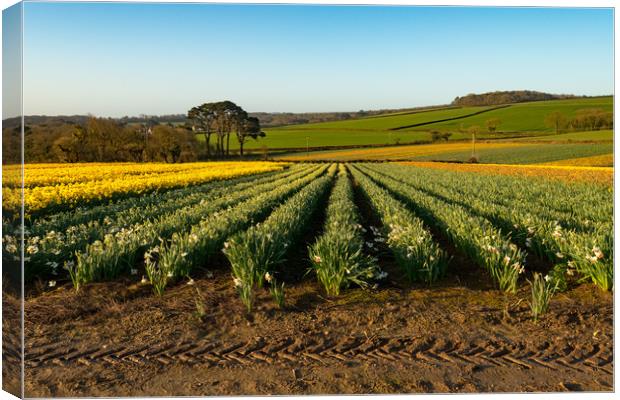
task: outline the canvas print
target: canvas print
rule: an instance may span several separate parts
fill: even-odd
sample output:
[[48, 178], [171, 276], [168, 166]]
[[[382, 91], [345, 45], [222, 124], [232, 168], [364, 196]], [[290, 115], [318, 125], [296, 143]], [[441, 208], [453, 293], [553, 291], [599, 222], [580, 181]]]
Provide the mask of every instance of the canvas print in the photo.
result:
[[2, 226], [3, 390], [19, 397], [87, 397], [550, 392], [613, 392], [613, 269], [614, 8], [455, 7], [355, 5], [74, 2], [23, 1], [3, 10]]

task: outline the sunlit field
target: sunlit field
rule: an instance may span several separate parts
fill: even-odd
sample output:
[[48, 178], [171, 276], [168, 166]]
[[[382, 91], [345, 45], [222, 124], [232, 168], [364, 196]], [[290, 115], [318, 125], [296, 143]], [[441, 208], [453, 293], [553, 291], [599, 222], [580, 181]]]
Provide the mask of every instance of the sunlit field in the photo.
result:
[[[154, 191], [195, 185], [211, 181], [281, 169], [283, 164], [259, 162], [246, 163], [238, 162], [223, 162], [221, 163], [192, 163], [180, 164], [152, 163], [148, 164], [134, 163], [95, 163], [73, 164], [69, 167], [65, 164], [26, 164], [24, 171], [24, 203], [25, 211], [28, 215], [46, 210], [70, 208], [100, 202], [109, 201], [124, 197], [146, 194]], [[3, 186], [3, 209], [8, 212], [16, 213], [21, 205], [21, 166], [3, 166], [3, 175], [8, 177]]]

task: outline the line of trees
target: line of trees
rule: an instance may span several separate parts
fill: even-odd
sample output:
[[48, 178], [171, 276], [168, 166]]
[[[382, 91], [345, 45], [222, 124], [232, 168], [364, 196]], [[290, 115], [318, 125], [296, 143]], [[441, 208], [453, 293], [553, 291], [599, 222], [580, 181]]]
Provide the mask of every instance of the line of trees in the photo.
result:
[[[80, 123], [75, 123], [58, 121], [49, 124], [27, 125], [24, 129], [24, 157], [26, 162], [148, 162], [152, 161], [173, 163], [195, 161], [199, 158], [198, 145], [194, 134], [185, 127], [176, 127], [170, 124], [124, 124], [108, 118], [91, 117]], [[21, 129], [17, 127], [3, 128], [3, 163], [19, 163], [21, 155]]]
[[613, 112], [609, 112], [598, 108], [590, 108], [577, 110], [574, 117], [570, 118], [561, 112], [555, 111], [549, 114], [545, 118], [545, 126], [554, 129], [556, 133], [566, 130], [587, 131], [605, 129], [613, 129]]
[[539, 101], [574, 98], [579, 97], [571, 94], [552, 94], [528, 90], [520, 90], [516, 91], [497, 91], [478, 94], [473, 94], [473, 93], [460, 97], [456, 97], [451, 104], [458, 106], [476, 106], [497, 105], [524, 102]]
[[[241, 157], [243, 157], [244, 145], [248, 138], [258, 139], [260, 137], [264, 137], [265, 133], [261, 131], [261, 127], [258, 118], [249, 116], [247, 112], [231, 101], [221, 101], [223, 102], [205, 103], [199, 106], [194, 107], [188, 111], [188, 118], [191, 124], [191, 128], [194, 133], [204, 135], [205, 147], [207, 157], [210, 158], [214, 156], [220, 158], [230, 156], [230, 137], [234, 133], [239, 144], [239, 152]], [[214, 151], [212, 151], [211, 140], [211, 135], [215, 135], [216, 142]]]
[[[128, 125], [120, 124], [111, 119], [93, 117], [88, 120], [85, 125], [75, 125], [70, 127], [52, 142], [52, 150], [60, 162], [106, 162], [119, 161], [142, 162], [166, 162], [171, 163], [196, 161], [198, 156], [196, 138], [187, 129], [161, 124], [152, 124]], [[29, 156], [35, 157], [36, 153]]]
[[[162, 123], [157, 119], [144, 117], [141, 123], [130, 122], [109, 118], [101, 118], [90, 116], [76, 119], [66, 118], [57, 119], [40, 117], [38, 123], [28, 122], [24, 130], [24, 154], [26, 162], [162, 162], [174, 163], [195, 161], [205, 159], [231, 157], [230, 144], [230, 135], [235, 136], [242, 156], [244, 145], [249, 138], [257, 139], [265, 136], [258, 118], [250, 116], [240, 107], [229, 101], [208, 103], [192, 108], [185, 123]], [[19, 163], [21, 155], [21, 130], [18, 123], [3, 128], [3, 163]], [[205, 146], [201, 145], [197, 139], [197, 134], [205, 134]], [[212, 134], [216, 137], [216, 143], [212, 146], [211, 139]]]

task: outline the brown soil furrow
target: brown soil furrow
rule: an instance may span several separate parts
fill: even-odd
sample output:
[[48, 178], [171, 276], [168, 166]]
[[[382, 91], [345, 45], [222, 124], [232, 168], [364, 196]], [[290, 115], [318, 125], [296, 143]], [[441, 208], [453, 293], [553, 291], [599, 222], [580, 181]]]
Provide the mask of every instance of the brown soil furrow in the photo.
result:
[[263, 351], [267, 354], [279, 353], [280, 352], [286, 349], [299, 345], [299, 343], [296, 343], [293, 339], [289, 338], [285, 338], [285, 339], [279, 342], [272, 345], [263, 347]]
[[173, 350], [177, 344], [173, 343], [164, 343], [166, 344], [159, 345], [151, 349], [144, 354], [148, 358], [155, 358], [164, 353], [170, 350]]
[[600, 357], [598, 357], [598, 361], [597, 365], [600, 367], [607, 365], [613, 362], [613, 354], [611, 354], [604, 358]]
[[247, 356], [252, 358], [261, 362], [264, 362], [269, 364], [273, 364], [274, 363], [274, 359], [272, 357], [261, 351], [251, 353], [247, 354]]
[[377, 349], [370, 354], [372, 354], [390, 361], [398, 361], [401, 360], [394, 355], [383, 349]]
[[194, 343], [185, 343], [178, 346], [175, 348], [173, 348], [166, 353], [170, 355], [171, 356], [173, 356], [182, 354], [188, 352], [197, 348], [197, 345]]
[[335, 358], [342, 361], [348, 361], [350, 360], [350, 356], [346, 356], [340, 353], [331, 351], [326, 353], [327, 356]]
[[521, 366], [527, 369], [531, 369], [533, 367], [528, 363], [523, 361], [517, 358], [515, 358], [509, 355], [504, 355], [503, 358], [513, 363]]
[[195, 349], [188, 353], [194, 356], [199, 357], [204, 354], [215, 349], [218, 345], [219, 344], [213, 342], [209, 342], [204, 345], [199, 346]]
[[613, 373], [612, 371], [608, 369], [595, 364], [589, 361], [586, 361], [582, 364], [585, 366], [594, 371], [602, 371], [608, 374], [613, 375]]
[[283, 353], [279, 353], [279, 356], [289, 361], [294, 361], [294, 362], [298, 361], [298, 357], [295, 357], [294, 355], [287, 352], [281, 352]]
[[60, 351], [48, 347], [42, 352], [32, 351], [38, 357], [27, 359], [27, 365], [36, 368], [47, 364], [68, 365], [73, 363], [87, 365], [94, 363], [119, 364], [117, 363], [171, 365], [176, 363], [193, 364], [236, 364], [240, 365], [288, 363], [304, 365], [304, 364], [372, 360], [387, 362], [425, 362], [435, 366], [441, 366], [445, 364], [480, 367], [508, 367], [517, 365], [527, 370], [543, 367], [553, 370], [569, 370], [586, 374], [590, 371], [601, 371], [607, 374], [613, 374], [611, 368], [602, 368], [613, 363], [613, 355], [610, 349], [594, 345], [588, 352], [570, 347], [562, 348], [559, 355], [553, 347], [532, 348], [526, 344], [495, 343], [485, 350], [471, 343], [451, 342], [436, 346], [436, 339], [430, 338], [413, 348], [414, 340], [399, 338], [376, 338], [350, 337], [336, 341], [325, 338], [309, 346], [303, 346], [301, 341], [286, 338], [266, 347], [267, 338], [260, 337], [246, 343], [196, 342], [164, 343], [153, 346], [124, 347], [107, 349], [95, 348], [87, 349], [67, 348]]
[[26, 358], [26, 361], [28, 361], [36, 363], [41, 363], [52, 360], [61, 358], [62, 357], [75, 351], [76, 351], [76, 348], [69, 347], [69, 348], [62, 349], [58, 351], [52, 351], [46, 354], [44, 354], [35, 359], [32, 359]]
[[574, 365], [562, 358], [558, 358], [560, 359], [555, 360], [555, 363], [560, 365], [568, 369], [571, 369], [580, 372], [584, 373], [588, 372]]
[[415, 357], [420, 360], [426, 361], [426, 362], [434, 367], [439, 367], [446, 363], [444, 361], [436, 357], [432, 357], [421, 352], [416, 354], [415, 353]]
[[62, 359], [66, 361], [70, 361], [74, 359], [83, 359], [87, 358], [98, 351], [100, 349], [92, 348], [94, 349], [76, 351], [69, 354], [67, 354], [61, 357]]
[[145, 345], [134, 348], [125, 348], [118, 353], [116, 354], [111, 354], [111, 356], [115, 357], [120, 359], [125, 358], [131, 355], [137, 354], [149, 349], [150, 346], [146, 345]]
[[238, 343], [236, 344], [228, 345], [228, 346], [220, 350], [213, 353], [213, 354], [218, 356], [221, 357], [238, 349], [244, 346], [244, 343]]
[[499, 359], [491, 357], [492, 356], [482, 355], [478, 355], [479, 358], [481, 358], [487, 362], [494, 365], [499, 366], [504, 366], [507, 364], [502, 363]]

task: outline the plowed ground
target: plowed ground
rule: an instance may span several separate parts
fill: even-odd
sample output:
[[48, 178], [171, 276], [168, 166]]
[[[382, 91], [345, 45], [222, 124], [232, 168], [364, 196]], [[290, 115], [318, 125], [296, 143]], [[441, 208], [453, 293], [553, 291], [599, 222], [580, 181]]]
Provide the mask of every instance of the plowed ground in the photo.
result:
[[[69, 284], [31, 296], [26, 304], [25, 396], [108, 396], [357, 393], [575, 391], [611, 391], [613, 387], [613, 296], [585, 283], [553, 298], [550, 312], [537, 322], [531, 321], [526, 299], [529, 295], [526, 284], [515, 296], [496, 291], [482, 272], [457, 260], [452, 265], [448, 277], [434, 287], [404, 285], [394, 269], [386, 283], [376, 291], [349, 290], [337, 299], [325, 298], [310, 275], [287, 285], [287, 309], [277, 310], [266, 291], [259, 293], [256, 312], [246, 316], [225, 268], [218, 269], [212, 278], [202, 277], [192, 286], [182, 283], [168, 289], [162, 298], [153, 297], [149, 287], [134, 283], [137, 279], [90, 285], [76, 295]], [[203, 303], [207, 315], [196, 316], [196, 300]]]

